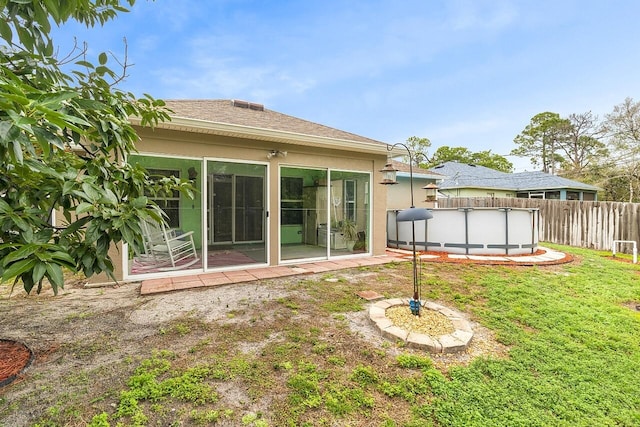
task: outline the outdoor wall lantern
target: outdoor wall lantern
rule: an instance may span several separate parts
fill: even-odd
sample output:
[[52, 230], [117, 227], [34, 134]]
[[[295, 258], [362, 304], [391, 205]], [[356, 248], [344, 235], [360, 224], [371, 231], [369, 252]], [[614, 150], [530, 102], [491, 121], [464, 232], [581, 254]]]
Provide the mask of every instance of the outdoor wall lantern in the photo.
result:
[[287, 151], [273, 150], [272, 150], [267, 153], [267, 159], [271, 159], [275, 157], [280, 157], [285, 158], [287, 155]]
[[[412, 250], [413, 272], [413, 297], [409, 302], [409, 306], [412, 314], [419, 316], [421, 304], [421, 291], [420, 280], [417, 269], [416, 241], [415, 234], [415, 221], [427, 220], [433, 217], [432, 213], [424, 208], [416, 208], [414, 203], [413, 188], [413, 154], [407, 145], [401, 143], [397, 143], [386, 147], [388, 151], [392, 151], [397, 145], [403, 147], [407, 150], [409, 157], [410, 179], [410, 188], [411, 206], [398, 212], [396, 216], [396, 221], [401, 222], [412, 221]], [[397, 184], [396, 177], [396, 170], [392, 165], [390, 161], [381, 171], [383, 174], [383, 180], [380, 184], [388, 185], [393, 184]]]

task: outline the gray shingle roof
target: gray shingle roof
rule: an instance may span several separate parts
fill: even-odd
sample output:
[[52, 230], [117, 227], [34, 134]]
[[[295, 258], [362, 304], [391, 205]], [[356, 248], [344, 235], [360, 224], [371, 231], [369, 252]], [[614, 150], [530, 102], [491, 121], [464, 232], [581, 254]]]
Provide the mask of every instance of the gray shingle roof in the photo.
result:
[[199, 120], [216, 123], [220, 123], [288, 132], [305, 135], [342, 140], [386, 145], [385, 143], [302, 119], [267, 109], [259, 104], [249, 103], [245, 101], [223, 100], [165, 100], [167, 107], [174, 111], [170, 116]]
[[478, 165], [471, 165], [455, 162], [447, 162], [433, 168], [432, 171], [448, 176], [438, 185], [442, 189], [467, 188], [475, 188], [498, 189], [514, 191], [543, 190], [560, 188], [593, 191], [599, 191], [598, 187], [542, 172], [506, 173]]
[[521, 190], [527, 190], [548, 189], [563, 188], [596, 191], [600, 190], [600, 188], [589, 184], [538, 171], [532, 172], [524, 172], [512, 174], [510, 178], [514, 189]]

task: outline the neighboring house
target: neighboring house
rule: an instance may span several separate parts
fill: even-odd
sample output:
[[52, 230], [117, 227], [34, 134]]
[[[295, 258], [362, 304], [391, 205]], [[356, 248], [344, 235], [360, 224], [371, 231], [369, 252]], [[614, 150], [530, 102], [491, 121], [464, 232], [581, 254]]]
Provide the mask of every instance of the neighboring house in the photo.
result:
[[[192, 180], [199, 193], [194, 201], [178, 193], [161, 195], [155, 199], [168, 215], [170, 227], [183, 232], [192, 232], [200, 261], [183, 269], [157, 270], [140, 254], [113, 251], [114, 260], [122, 259], [115, 271], [118, 279], [134, 279], [193, 273], [285, 264], [341, 257], [383, 255], [386, 247], [385, 231], [387, 187], [378, 184], [387, 156], [387, 144], [367, 138], [266, 109], [264, 105], [234, 100], [168, 100], [167, 105], [172, 111], [172, 121], [158, 124], [154, 130], [135, 126], [141, 139], [137, 145], [138, 153], [129, 157], [129, 163], [143, 165], [154, 175], [176, 176]], [[351, 242], [343, 226], [354, 224], [357, 237]]]
[[[413, 180], [413, 197], [415, 206], [429, 208], [436, 207], [435, 201], [436, 191], [439, 184], [446, 176], [419, 167], [413, 166], [412, 170]], [[400, 210], [410, 207], [411, 197], [410, 185], [411, 179], [411, 170], [409, 164], [393, 160], [391, 164], [397, 170], [396, 175], [397, 185], [389, 185], [387, 196], [387, 209], [394, 210]], [[423, 187], [429, 186], [429, 191]]]
[[429, 170], [447, 177], [439, 183], [439, 192], [446, 197], [505, 197], [595, 201], [600, 188], [595, 186], [541, 172], [506, 173], [485, 167], [454, 162], [447, 162]]

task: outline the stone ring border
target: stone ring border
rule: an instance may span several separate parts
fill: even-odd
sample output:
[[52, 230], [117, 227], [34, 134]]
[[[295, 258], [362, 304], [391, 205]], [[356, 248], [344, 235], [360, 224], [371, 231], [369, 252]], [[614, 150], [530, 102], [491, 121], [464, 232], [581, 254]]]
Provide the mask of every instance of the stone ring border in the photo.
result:
[[408, 300], [397, 298], [378, 301], [369, 308], [369, 318], [377, 327], [384, 337], [394, 340], [400, 339], [405, 342], [408, 347], [427, 350], [431, 353], [455, 353], [465, 351], [469, 346], [474, 334], [470, 322], [466, 320], [462, 314], [445, 306], [429, 301], [421, 301], [421, 305], [425, 309], [436, 311], [448, 318], [455, 329], [454, 333], [442, 335], [436, 337], [419, 333], [407, 331], [393, 324], [386, 316], [386, 310], [391, 307], [402, 305], [410, 309]]

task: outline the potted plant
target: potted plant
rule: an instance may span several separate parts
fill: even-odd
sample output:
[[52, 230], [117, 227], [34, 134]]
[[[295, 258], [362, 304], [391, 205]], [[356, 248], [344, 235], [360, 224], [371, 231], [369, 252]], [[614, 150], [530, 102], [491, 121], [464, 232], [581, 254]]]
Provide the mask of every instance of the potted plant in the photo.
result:
[[341, 223], [340, 231], [347, 246], [347, 250], [353, 251], [354, 244], [358, 239], [358, 235], [357, 226], [355, 222], [348, 219], [344, 219]]

